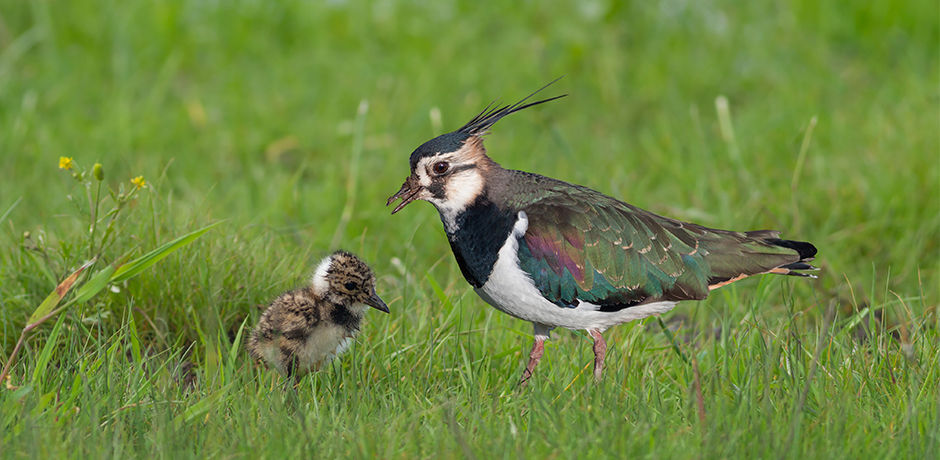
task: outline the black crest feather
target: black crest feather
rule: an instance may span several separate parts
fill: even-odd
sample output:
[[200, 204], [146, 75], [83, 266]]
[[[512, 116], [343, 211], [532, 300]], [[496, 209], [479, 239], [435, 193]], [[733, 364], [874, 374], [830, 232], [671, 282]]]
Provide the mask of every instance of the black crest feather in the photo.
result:
[[500, 107], [494, 107], [495, 101], [489, 104], [484, 110], [455, 132], [459, 133], [478, 136], [486, 134], [491, 127], [497, 122], [504, 117], [527, 108], [567, 96], [566, 94], [526, 104], [523, 104], [533, 96], [563, 78], [559, 78], [549, 83], [518, 102], [517, 103]]

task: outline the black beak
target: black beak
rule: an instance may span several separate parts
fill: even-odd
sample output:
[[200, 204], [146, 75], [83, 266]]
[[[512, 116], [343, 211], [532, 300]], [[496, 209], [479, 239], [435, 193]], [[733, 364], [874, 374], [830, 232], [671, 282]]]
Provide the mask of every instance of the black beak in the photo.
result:
[[416, 179], [415, 176], [409, 176], [403, 184], [400, 190], [388, 199], [386, 207], [401, 197], [402, 201], [391, 213], [394, 214], [416, 199], [417, 195], [421, 188]]
[[367, 301], [366, 299], [365, 304], [385, 313], [390, 313], [389, 307], [385, 303], [374, 291], [372, 295]]

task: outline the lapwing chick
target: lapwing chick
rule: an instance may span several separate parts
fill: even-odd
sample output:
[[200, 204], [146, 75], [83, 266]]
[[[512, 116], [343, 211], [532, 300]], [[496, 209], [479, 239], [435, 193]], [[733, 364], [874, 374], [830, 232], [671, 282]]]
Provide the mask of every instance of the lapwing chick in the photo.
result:
[[428, 201], [437, 208], [451, 247], [463, 276], [482, 299], [503, 313], [534, 323], [534, 344], [522, 377], [523, 384], [531, 377], [542, 356], [551, 329], [558, 327], [585, 331], [593, 338], [594, 378], [601, 379], [607, 345], [601, 333], [614, 325], [670, 311], [680, 300], [704, 300], [710, 291], [749, 276], [763, 274], [812, 276], [798, 271], [816, 269], [808, 264], [818, 251], [811, 243], [781, 239], [777, 230], [763, 230], [743, 232], [719, 230], [660, 216], [585, 187], [527, 172], [504, 169], [487, 155], [482, 138], [503, 117], [562, 96], [525, 104], [534, 94], [513, 105], [489, 107], [456, 131], [436, 137], [417, 148], [410, 156], [410, 176], [386, 204], [401, 200], [392, 215], [416, 200]]
[[282, 375], [297, 380], [309, 372], [318, 370], [348, 348], [357, 333], [366, 310], [371, 307], [388, 314], [389, 308], [375, 292], [376, 279], [368, 265], [351, 253], [338, 251], [322, 260], [312, 278], [310, 285], [283, 294], [276, 298], [263, 314], [248, 343], [248, 350], [253, 358], [262, 360], [270, 367], [276, 368]]

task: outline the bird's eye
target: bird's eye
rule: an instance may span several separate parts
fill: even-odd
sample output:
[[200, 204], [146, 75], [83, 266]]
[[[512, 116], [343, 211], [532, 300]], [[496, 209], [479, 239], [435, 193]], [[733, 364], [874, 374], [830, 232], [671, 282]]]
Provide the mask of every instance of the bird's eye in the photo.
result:
[[433, 169], [432, 167], [434, 173], [440, 175], [440, 174], [444, 174], [449, 168], [449, 164], [446, 162], [439, 162], [435, 164], [434, 163]]
[[355, 282], [346, 282], [344, 285], [346, 289], [350, 291], [354, 291], [358, 289], [358, 284]]

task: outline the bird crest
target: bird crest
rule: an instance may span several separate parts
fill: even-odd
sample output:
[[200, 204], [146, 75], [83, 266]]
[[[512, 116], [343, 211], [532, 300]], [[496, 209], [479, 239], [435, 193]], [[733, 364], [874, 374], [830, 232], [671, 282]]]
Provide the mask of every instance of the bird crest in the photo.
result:
[[420, 159], [435, 156], [443, 152], [454, 152], [464, 147], [468, 140], [472, 138], [481, 139], [497, 121], [506, 116], [524, 109], [566, 96], [562, 95], [530, 103], [525, 103], [536, 94], [558, 81], [556, 79], [513, 105], [497, 106], [497, 101], [492, 102], [481, 112], [459, 129], [436, 137], [419, 146], [410, 156], [410, 168], [414, 170]]
[[566, 94], [526, 104], [525, 102], [562, 78], [562, 76], [551, 82], [514, 104], [502, 106], [496, 106], [497, 101], [493, 101], [482, 111], [467, 123], [455, 132], [473, 136], [482, 136], [488, 133], [491, 127], [502, 118], [530, 107], [558, 99], [567, 96]]

